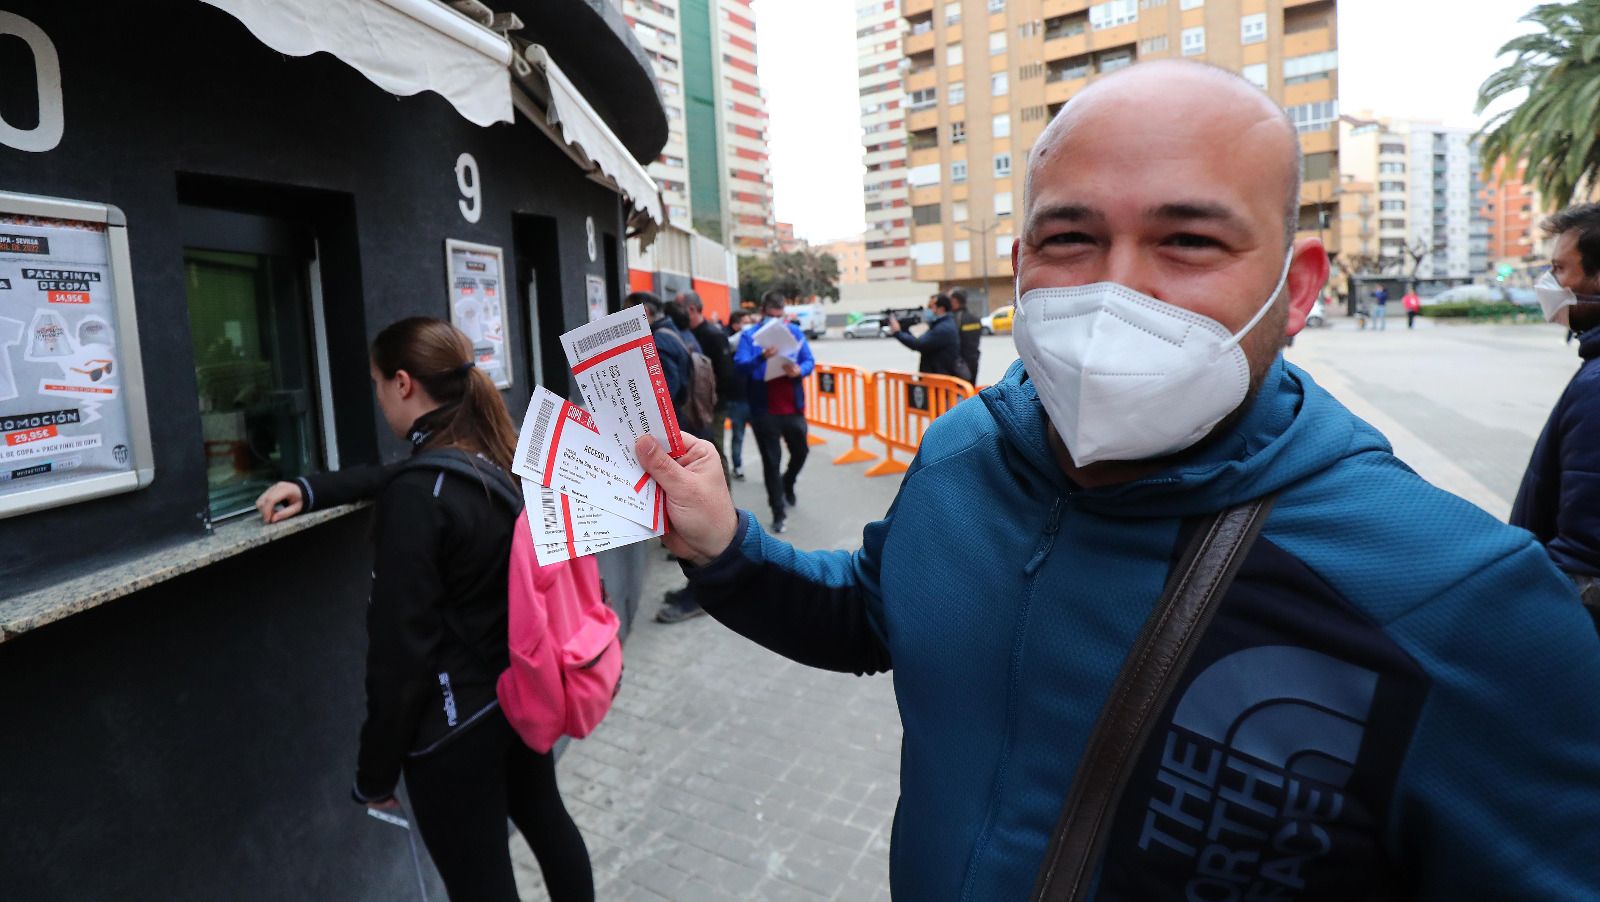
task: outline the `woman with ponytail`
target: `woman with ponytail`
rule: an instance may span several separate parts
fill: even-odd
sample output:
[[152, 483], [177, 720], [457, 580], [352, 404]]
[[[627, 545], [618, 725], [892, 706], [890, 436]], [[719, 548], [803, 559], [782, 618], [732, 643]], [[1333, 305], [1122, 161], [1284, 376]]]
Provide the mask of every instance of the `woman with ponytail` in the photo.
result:
[[[540, 864], [553, 902], [594, 899], [587, 847], [558, 794], [552, 755], [536, 753], [521, 742], [498, 707], [495, 682], [507, 665], [507, 563], [517, 511], [502, 498], [521, 495], [509, 471], [518, 435], [496, 387], [474, 364], [470, 340], [448, 322], [417, 316], [384, 328], [371, 347], [371, 373], [379, 406], [391, 431], [412, 443], [412, 461], [384, 467], [363, 467], [277, 483], [256, 504], [266, 523], [364, 498], [375, 498], [373, 580], [368, 609], [367, 706], [352, 797], [374, 809], [398, 808], [395, 791], [403, 773], [415, 823], [454, 902], [514, 902], [518, 899], [504, 826], [508, 816], [527, 840]], [[466, 472], [425, 465], [443, 454], [472, 463]]]

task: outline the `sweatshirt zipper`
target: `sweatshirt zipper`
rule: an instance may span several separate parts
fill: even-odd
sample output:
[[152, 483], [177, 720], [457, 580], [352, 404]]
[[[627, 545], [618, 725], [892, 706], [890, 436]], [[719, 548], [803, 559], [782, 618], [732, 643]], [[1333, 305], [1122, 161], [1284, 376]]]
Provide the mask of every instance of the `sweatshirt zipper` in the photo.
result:
[[1066, 505], [1067, 495], [1061, 495], [1056, 498], [1035, 552], [1025, 566], [1023, 572], [1026, 577], [1032, 578], [1043, 565], [1053, 547], [1059, 529], [1060, 521]]

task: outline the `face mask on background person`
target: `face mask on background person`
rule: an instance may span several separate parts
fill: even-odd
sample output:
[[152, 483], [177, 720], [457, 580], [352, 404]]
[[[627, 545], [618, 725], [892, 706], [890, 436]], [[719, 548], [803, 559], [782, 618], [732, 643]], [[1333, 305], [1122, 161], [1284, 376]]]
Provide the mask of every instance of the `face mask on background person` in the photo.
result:
[[1569, 319], [1572, 306], [1578, 303], [1600, 303], [1600, 296], [1578, 295], [1570, 289], [1559, 284], [1553, 272], [1547, 272], [1535, 283], [1535, 293], [1547, 321], [1570, 327]]
[[1268, 312], [1284, 288], [1293, 252], [1288, 253], [1276, 287], [1245, 326], [1235, 334], [1215, 320], [1111, 282], [1032, 289], [1018, 300], [1015, 327], [1017, 349], [1050, 419], [1079, 468], [1103, 460], [1137, 461], [1176, 453], [1196, 443], [1245, 400], [1250, 384], [1249, 362], [1239, 343]]

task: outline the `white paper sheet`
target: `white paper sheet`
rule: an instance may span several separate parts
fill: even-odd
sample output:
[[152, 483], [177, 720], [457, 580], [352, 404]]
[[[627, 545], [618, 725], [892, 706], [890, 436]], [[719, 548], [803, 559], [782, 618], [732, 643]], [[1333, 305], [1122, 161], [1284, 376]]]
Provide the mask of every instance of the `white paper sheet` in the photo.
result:
[[660, 536], [665, 533], [664, 496], [658, 493], [655, 497], [656, 523], [654, 527], [644, 526], [529, 481], [523, 481], [523, 489], [537, 562], [543, 566]]

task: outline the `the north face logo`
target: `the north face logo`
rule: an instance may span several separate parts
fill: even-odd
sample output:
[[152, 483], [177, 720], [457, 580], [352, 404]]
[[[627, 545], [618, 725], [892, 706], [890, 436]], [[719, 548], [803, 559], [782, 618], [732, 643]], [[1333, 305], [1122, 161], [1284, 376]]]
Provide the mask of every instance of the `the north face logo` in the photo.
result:
[[1357, 763], [1378, 680], [1377, 673], [1310, 649], [1288, 646], [1261, 646], [1238, 651], [1213, 663], [1192, 681], [1175, 708], [1170, 729], [1150, 739], [1162, 748], [1155, 788], [1146, 803], [1137, 846], [1146, 854], [1161, 854], [1169, 863], [1174, 853], [1186, 862], [1185, 897], [1192, 900], [1294, 900], [1306, 887], [1305, 868], [1332, 852], [1351, 815], [1344, 790]]

